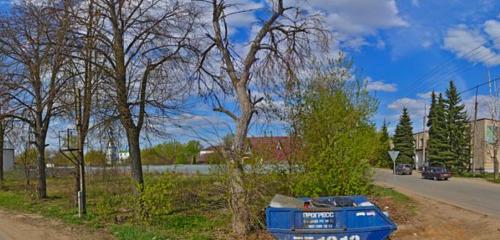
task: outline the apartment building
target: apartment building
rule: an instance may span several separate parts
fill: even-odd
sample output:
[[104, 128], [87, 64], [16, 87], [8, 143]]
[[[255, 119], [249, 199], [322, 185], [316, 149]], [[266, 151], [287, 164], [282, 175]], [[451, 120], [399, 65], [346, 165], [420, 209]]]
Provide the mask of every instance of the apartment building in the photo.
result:
[[[471, 138], [472, 156], [471, 163], [472, 167], [478, 171], [485, 172], [493, 172], [493, 148], [495, 140], [495, 136], [500, 136], [500, 120], [494, 125], [494, 120], [485, 118], [477, 119], [476, 123], [470, 122], [472, 132], [474, 132], [472, 140]], [[425, 164], [427, 157], [425, 156], [428, 152], [423, 150], [428, 148], [428, 144], [429, 136], [428, 131], [422, 132], [414, 133], [415, 145], [415, 166], [419, 169]], [[497, 159], [500, 159], [500, 150], [497, 154]]]

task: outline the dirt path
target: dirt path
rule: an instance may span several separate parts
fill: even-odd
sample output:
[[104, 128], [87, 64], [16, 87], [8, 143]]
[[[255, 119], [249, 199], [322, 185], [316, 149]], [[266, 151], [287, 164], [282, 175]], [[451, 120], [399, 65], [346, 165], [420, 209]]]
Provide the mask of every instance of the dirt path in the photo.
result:
[[48, 220], [37, 215], [12, 213], [0, 210], [0, 240], [50, 240], [72, 240], [77, 239], [84, 240], [107, 239], [113, 239], [112, 237], [106, 234], [98, 232], [90, 233], [77, 228], [73, 228], [53, 220]]
[[416, 216], [407, 223], [398, 225], [398, 230], [391, 239], [402, 240], [419, 240], [423, 239], [428, 240], [487, 240], [500, 239], [500, 218], [492, 217], [474, 212], [426, 198], [410, 192], [403, 192], [416, 201]]

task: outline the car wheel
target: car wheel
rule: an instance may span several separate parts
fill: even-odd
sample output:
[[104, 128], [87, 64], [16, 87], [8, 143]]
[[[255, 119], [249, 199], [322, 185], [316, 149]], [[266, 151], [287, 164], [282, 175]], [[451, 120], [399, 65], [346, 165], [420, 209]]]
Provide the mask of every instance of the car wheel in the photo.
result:
[[447, 178], [443, 179], [447, 181], [449, 179]]

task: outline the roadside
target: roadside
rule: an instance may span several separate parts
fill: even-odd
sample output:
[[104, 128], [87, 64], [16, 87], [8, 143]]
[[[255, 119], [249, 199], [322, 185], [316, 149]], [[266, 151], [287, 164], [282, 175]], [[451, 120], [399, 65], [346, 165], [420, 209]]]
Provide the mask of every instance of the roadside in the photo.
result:
[[32, 214], [16, 213], [0, 210], [0, 240], [23, 240], [27, 239], [34, 240], [43, 240], [47, 239], [56, 240], [72, 240], [76, 239], [81, 240], [89, 240], [100, 239], [100, 240], [115, 239], [111, 236], [103, 232], [89, 232], [81, 227], [73, 226], [71, 227], [56, 220], [52, 219], [48, 219], [38, 215]]
[[434, 200], [409, 192], [405, 192], [416, 204], [416, 215], [407, 222], [398, 224], [398, 230], [391, 239], [404, 240], [419, 240], [423, 239], [428, 240], [483, 240], [500, 239], [500, 220], [492, 217], [467, 210]]
[[500, 216], [500, 185], [491, 183], [481, 179], [455, 178], [454, 176], [447, 181], [437, 181], [422, 179], [420, 174], [415, 172], [411, 175], [399, 176], [401, 175], [393, 175], [390, 170], [376, 169], [374, 177], [375, 184], [393, 188], [398, 191], [411, 196], [415, 194], [424, 197], [447, 203], [456, 206], [493, 217]]

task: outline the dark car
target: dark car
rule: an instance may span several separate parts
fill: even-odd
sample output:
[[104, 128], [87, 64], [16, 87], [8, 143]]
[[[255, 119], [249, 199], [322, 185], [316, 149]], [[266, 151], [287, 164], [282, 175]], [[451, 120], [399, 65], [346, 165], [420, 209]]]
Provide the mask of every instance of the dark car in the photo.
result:
[[412, 175], [412, 170], [413, 168], [411, 164], [399, 164], [396, 166], [395, 173], [397, 175]]
[[451, 178], [451, 172], [445, 167], [440, 166], [438, 167], [426, 167], [422, 173], [422, 177], [425, 179], [442, 180], [449, 180], [447, 179]]

